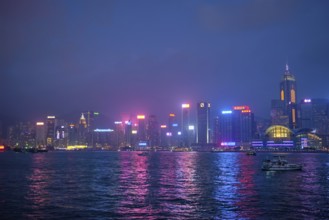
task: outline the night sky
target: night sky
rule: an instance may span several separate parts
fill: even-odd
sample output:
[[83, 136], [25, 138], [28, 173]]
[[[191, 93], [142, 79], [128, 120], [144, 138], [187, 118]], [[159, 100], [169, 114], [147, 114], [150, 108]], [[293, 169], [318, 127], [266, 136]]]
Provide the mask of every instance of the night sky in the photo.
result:
[[279, 84], [287, 62], [297, 81], [297, 99], [308, 98], [329, 98], [329, 1], [293, 0], [242, 0], [204, 1], [184, 0], [139, 1], [53, 0], [28, 1], [0, 0], [0, 90], [1, 116], [31, 119], [52, 114], [62, 115], [89, 110], [99, 111], [113, 119], [119, 119], [139, 113], [152, 114], [166, 118], [170, 112], [179, 113], [182, 102], [190, 102], [194, 109], [197, 101], [208, 101], [212, 103], [213, 113], [233, 105], [250, 105], [257, 116], [270, 117], [270, 99], [279, 98]]

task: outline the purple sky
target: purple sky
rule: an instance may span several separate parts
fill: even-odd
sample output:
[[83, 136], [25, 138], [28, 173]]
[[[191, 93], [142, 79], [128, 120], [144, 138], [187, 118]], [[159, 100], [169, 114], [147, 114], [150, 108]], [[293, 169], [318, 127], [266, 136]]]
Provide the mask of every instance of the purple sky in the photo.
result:
[[139, 1], [55, 0], [25, 1], [3, 0], [0, 3], [0, 100], [2, 105], [0, 115], [33, 118], [50, 114], [61, 115], [88, 110], [99, 111], [113, 119], [136, 113], [156, 114], [161, 118], [166, 117], [170, 112], [179, 113], [181, 103], [190, 102], [194, 108], [198, 101], [211, 101], [214, 114], [224, 108], [234, 105], [250, 105], [257, 116], [269, 117], [270, 100], [279, 97], [279, 84], [287, 61], [297, 80], [297, 98], [329, 98], [329, 1], [291, 0], [249, 0], [197, 1], [191, 0]]

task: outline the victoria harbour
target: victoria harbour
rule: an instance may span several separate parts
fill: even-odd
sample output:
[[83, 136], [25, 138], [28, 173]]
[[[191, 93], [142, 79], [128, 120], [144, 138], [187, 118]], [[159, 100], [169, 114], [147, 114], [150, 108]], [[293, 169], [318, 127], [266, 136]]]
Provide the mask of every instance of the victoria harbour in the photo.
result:
[[[59, 151], [37, 154], [8, 152], [0, 153], [0, 211], [2, 219], [159, 219], [328, 219], [329, 189], [329, 153], [259, 153], [255, 156], [248, 156], [241, 152], [225, 152], [221, 153], [199, 152], [152, 152], [147, 156], [141, 156], [136, 152], [76, 151], [78, 152]], [[291, 162], [303, 164], [303, 171], [261, 171], [261, 165], [263, 160], [274, 155], [286, 156]]]

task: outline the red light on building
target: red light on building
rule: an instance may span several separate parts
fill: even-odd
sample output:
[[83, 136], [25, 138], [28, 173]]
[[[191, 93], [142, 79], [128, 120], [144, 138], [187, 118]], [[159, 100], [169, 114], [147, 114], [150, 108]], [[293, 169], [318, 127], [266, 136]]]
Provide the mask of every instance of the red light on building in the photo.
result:
[[250, 110], [250, 107], [248, 106], [234, 106], [233, 109], [236, 110]]

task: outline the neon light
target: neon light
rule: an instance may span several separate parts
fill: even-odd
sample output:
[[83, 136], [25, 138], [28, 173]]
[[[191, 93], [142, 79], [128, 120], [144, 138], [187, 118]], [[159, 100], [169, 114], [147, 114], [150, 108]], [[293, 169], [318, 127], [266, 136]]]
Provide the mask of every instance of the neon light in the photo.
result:
[[130, 121], [125, 121], [125, 124], [128, 125], [132, 125], [132, 122]]
[[113, 132], [113, 130], [111, 129], [95, 129], [94, 132]]
[[163, 128], [167, 128], [167, 126], [166, 125], [162, 125], [159, 127]]
[[114, 124], [119, 125], [117, 124], [122, 124], [122, 121], [115, 121]]
[[240, 112], [245, 113], [251, 113], [251, 110], [243, 110]]
[[167, 132], [166, 135], [167, 136], [172, 136], [172, 133], [171, 132]]
[[39, 126], [43, 126], [44, 124], [44, 122], [36, 122], [36, 125]]
[[145, 142], [141, 142], [137, 145], [142, 146], [147, 146], [147, 143]]
[[183, 132], [179, 131], [178, 130], [177, 135], [181, 135], [182, 133]]
[[48, 119], [55, 119], [55, 116], [47, 116]]
[[68, 145], [66, 149], [68, 150], [72, 150], [85, 149], [87, 148], [87, 145], [70, 145], [69, 147]]
[[94, 115], [99, 115], [99, 112], [94, 112]]
[[137, 134], [137, 130], [132, 130], [132, 134]]
[[0, 145], [0, 150], [4, 150], [4, 145]]
[[189, 125], [188, 128], [190, 130], [194, 130], [194, 125]]
[[182, 104], [182, 108], [190, 108], [190, 104]]
[[175, 117], [175, 114], [171, 113], [168, 115], [171, 117]]
[[237, 144], [234, 142], [221, 142], [221, 146], [234, 146]]
[[236, 110], [249, 110], [250, 109], [249, 106], [234, 106], [233, 109]]
[[304, 99], [304, 103], [311, 103], [311, 99]]
[[223, 113], [221, 114], [232, 114], [232, 111], [230, 110], [226, 110], [221, 112]]
[[179, 124], [175, 123], [171, 125], [174, 127], [178, 127], [178, 125]]
[[145, 115], [137, 115], [137, 119], [145, 119]]

